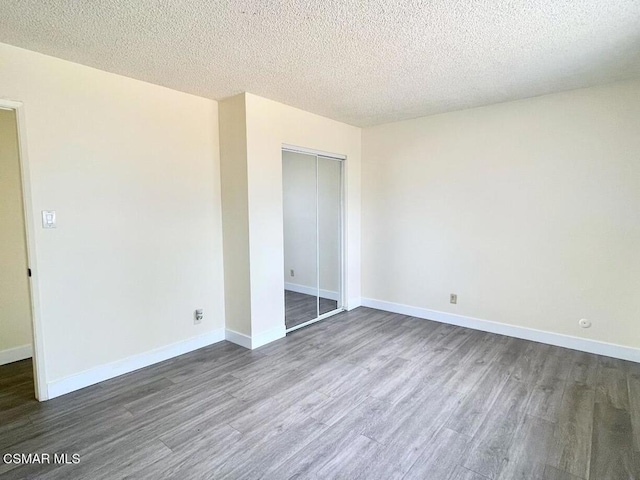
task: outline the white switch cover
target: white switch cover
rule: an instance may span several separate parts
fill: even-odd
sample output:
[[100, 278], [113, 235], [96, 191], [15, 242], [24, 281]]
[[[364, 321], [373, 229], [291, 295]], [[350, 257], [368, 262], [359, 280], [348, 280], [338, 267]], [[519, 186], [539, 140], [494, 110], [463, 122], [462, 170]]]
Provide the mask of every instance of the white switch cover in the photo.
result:
[[49, 211], [43, 210], [42, 213], [42, 227], [45, 228], [56, 228], [56, 212], [54, 211]]

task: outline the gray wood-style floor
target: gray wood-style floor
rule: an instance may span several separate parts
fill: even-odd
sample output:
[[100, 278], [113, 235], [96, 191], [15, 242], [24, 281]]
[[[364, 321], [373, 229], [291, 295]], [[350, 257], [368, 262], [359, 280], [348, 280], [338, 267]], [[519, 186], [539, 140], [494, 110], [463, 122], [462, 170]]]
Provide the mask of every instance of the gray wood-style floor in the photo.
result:
[[253, 352], [224, 342], [41, 404], [29, 399], [31, 375], [29, 361], [0, 367], [0, 452], [55, 452], [80, 453], [79, 465], [34, 465], [18, 467], [0, 463], [2, 478], [137, 479], [253, 479], [328, 478], [470, 480], [501, 479], [618, 480], [640, 478], [640, 365], [627, 362], [359, 307], [310, 326]]
[[316, 297], [311, 295], [303, 294], [287, 290], [285, 290], [285, 324], [287, 329], [318, 318], [318, 311], [321, 315], [337, 309], [337, 301], [321, 297]]

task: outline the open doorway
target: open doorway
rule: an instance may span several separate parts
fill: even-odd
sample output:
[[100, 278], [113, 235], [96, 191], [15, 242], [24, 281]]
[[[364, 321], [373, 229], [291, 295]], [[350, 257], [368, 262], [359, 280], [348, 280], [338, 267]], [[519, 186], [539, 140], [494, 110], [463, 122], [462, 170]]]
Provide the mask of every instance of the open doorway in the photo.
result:
[[7, 107], [0, 103], [0, 226], [0, 309], [0, 410], [8, 410], [43, 396], [38, 394], [34, 361], [33, 309], [32, 304], [27, 236], [20, 142], [18, 128], [18, 116], [16, 108]]

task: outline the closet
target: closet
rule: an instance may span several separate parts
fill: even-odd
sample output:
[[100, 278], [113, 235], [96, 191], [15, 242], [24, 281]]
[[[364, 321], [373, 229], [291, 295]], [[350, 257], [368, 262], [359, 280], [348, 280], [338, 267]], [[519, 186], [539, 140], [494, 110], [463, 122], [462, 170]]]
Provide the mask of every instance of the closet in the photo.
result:
[[288, 332], [326, 318], [343, 310], [343, 262], [343, 171], [344, 157], [287, 147], [282, 152], [284, 236], [285, 324]]

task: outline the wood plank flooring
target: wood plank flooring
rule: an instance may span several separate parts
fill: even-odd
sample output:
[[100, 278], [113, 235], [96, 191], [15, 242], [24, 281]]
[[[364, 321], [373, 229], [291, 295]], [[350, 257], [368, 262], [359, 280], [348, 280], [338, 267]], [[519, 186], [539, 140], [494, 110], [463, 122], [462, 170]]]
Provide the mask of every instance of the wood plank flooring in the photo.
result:
[[[285, 290], [285, 324], [287, 329], [317, 318], [318, 312], [317, 297], [310, 295], [303, 294], [287, 290]], [[319, 299], [319, 311], [320, 315], [330, 312], [337, 309], [337, 301], [321, 297]]]
[[300, 330], [254, 352], [223, 342], [41, 404], [32, 399], [31, 368], [29, 360], [0, 367], [0, 453], [79, 453], [79, 465], [16, 465], [0, 462], [1, 479], [37, 479], [259, 479], [408, 479], [461, 480], [511, 479], [572, 480], [623, 480], [640, 478], [640, 365], [622, 361], [360, 307]]

